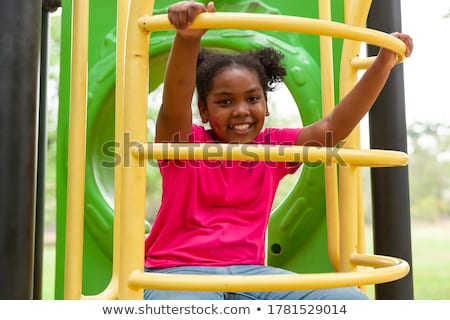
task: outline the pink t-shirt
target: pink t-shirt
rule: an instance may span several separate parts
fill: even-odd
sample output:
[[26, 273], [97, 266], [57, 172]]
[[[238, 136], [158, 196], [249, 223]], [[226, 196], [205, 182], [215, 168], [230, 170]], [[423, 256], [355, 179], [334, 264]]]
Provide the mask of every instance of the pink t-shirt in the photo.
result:
[[[167, 161], [159, 161], [162, 178], [162, 197], [161, 206], [155, 220], [150, 233], [145, 242], [145, 267], [161, 268], [188, 265], [218, 266], [250, 264], [264, 265], [265, 259], [265, 240], [267, 224], [278, 184], [284, 176], [297, 170], [300, 164], [277, 162], [239, 161], [183, 161], [179, 160]], [[254, 144], [293, 145], [301, 129], [277, 129], [269, 128], [263, 130], [255, 139]], [[190, 142], [207, 143], [216, 143], [209, 131], [200, 126], [194, 125]]]

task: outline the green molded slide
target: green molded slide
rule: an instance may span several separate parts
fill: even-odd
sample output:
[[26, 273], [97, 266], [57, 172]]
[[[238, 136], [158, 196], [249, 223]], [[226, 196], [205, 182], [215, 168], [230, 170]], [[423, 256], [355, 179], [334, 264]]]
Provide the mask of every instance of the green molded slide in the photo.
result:
[[[97, 294], [104, 290], [110, 281], [112, 266], [114, 183], [113, 147], [114, 143], [115, 51], [116, 6], [109, 0], [97, 0], [90, 3], [89, 59], [86, 168], [85, 219], [83, 269], [83, 295]], [[272, 213], [268, 235], [268, 263], [299, 272], [322, 272], [332, 270], [327, 254], [324, 177], [323, 166], [304, 165], [297, 182], [284, 200]], [[263, 46], [272, 46], [283, 52], [288, 73], [286, 84], [297, 104], [303, 124], [308, 124], [322, 117], [319, 59], [319, 37], [309, 35], [266, 31], [240, 30], [210, 30], [203, 38], [203, 46], [235, 50], [245, 50]], [[62, 299], [64, 290], [64, 260], [65, 254], [65, 229], [68, 137], [69, 118], [71, 1], [63, 1], [60, 100], [58, 126], [57, 187], [57, 229], [55, 299]], [[318, 18], [317, 2], [308, 0], [289, 1], [267, 0], [253, 1], [249, 0], [231, 1], [215, 1], [217, 11], [267, 13]], [[164, 69], [174, 32], [168, 31], [151, 34], [150, 57], [150, 92], [162, 83]], [[343, 0], [333, 2], [333, 21], [343, 21]], [[154, 14], [165, 14], [169, 5], [176, 1], [170, 0], [156, 0]], [[335, 66], [339, 66], [342, 41], [336, 39], [334, 43], [334, 56]], [[338, 69], [334, 74], [338, 80]]]

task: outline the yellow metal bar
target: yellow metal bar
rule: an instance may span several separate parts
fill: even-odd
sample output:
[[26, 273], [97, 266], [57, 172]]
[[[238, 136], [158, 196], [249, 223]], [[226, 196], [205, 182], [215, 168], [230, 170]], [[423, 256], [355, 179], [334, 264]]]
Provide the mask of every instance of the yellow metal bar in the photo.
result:
[[340, 239], [339, 216], [339, 208], [338, 173], [337, 164], [325, 165], [325, 176], [326, 186], [325, 184], [326, 192], [326, 203], [327, 225], [327, 237], [328, 253], [331, 264], [336, 271], [339, 270], [339, 247]]
[[[332, 41], [332, 37], [328, 36], [320, 36], [320, 60], [321, 72], [322, 104], [323, 116], [325, 116], [333, 111], [335, 98], [334, 95], [334, 81], [333, 62]], [[323, 21], [331, 21], [331, 8], [329, 0], [319, 0], [319, 18]]]
[[372, 0], [345, 0], [344, 7], [345, 5], [345, 24], [349, 24], [349, 25], [362, 27], [365, 26]]
[[[116, 69], [115, 102], [115, 139], [117, 147], [115, 154], [123, 155], [123, 120], [124, 98], [124, 86], [125, 76], [124, 72], [125, 60], [125, 41], [128, 18], [128, 9], [130, 4], [130, 0], [117, 0], [117, 10], [116, 55]], [[121, 201], [122, 179], [122, 174], [121, 167], [116, 165], [114, 171], [114, 226], [112, 275], [110, 283], [107, 289], [97, 297], [102, 298], [106, 295], [114, 299], [118, 298], [120, 255], [120, 237], [121, 205]], [[114, 161], [121, 161], [117, 157]], [[91, 298], [97, 298], [95, 296]]]
[[[362, 231], [358, 229], [359, 225], [360, 206], [362, 202], [361, 193], [358, 189], [361, 185], [358, 180], [361, 179], [360, 169], [353, 166], [341, 166], [340, 171], [339, 187], [340, 193], [340, 211], [341, 215], [340, 224], [340, 234], [341, 238], [340, 249], [340, 271], [351, 271], [356, 269], [350, 258], [354, 254], [359, 251], [358, 247], [360, 236]], [[343, 47], [341, 65], [340, 99], [347, 95], [357, 82], [357, 70], [352, 67], [351, 63], [352, 58], [358, 56], [360, 51], [360, 41], [352, 41], [345, 39]], [[365, 23], [371, 4], [370, 0], [353, 1], [349, 0], [344, 2], [345, 9], [345, 25], [360, 26]], [[358, 125], [347, 138], [344, 144], [345, 148], [349, 148], [360, 149], [360, 129]]]
[[[356, 251], [359, 253], [364, 253], [366, 249], [365, 229], [364, 212], [363, 187], [361, 168], [358, 168], [355, 178], [356, 202], [356, 212], [357, 218], [356, 222], [357, 236], [356, 240], [357, 246]], [[347, 18], [347, 22], [351, 24], [363, 27], [365, 25], [372, 1], [371, 0], [359, 1], [353, 1], [352, 10]], [[363, 69], [367, 69], [371, 62], [373, 61], [374, 57], [356, 60], [356, 57], [350, 57], [352, 58], [350, 62], [351, 66], [355, 71]], [[360, 148], [360, 129], [359, 127], [354, 135], [355, 143], [354, 148]], [[362, 290], [366, 290], [366, 288], [361, 288]], [[359, 50], [362, 49], [358, 45]]]
[[142, 162], [145, 159], [151, 159], [166, 160], [171, 159], [190, 160], [200, 160], [204, 159], [215, 160], [231, 160], [301, 162], [314, 163], [322, 162], [327, 163], [338, 163], [342, 165], [380, 167], [405, 166], [408, 162], [408, 155], [400, 151], [382, 150], [370, 150], [348, 149], [279, 145], [224, 144], [218, 143], [211, 144], [205, 143], [142, 143], [131, 149], [131, 153]]
[[355, 183], [357, 179], [357, 168], [353, 166], [340, 167], [340, 177], [339, 181], [340, 185], [340, 211], [341, 215], [340, 224], [340, 266], [339, 271], [343, 271], [347, 272], [355, 270], [356, 266], [351, 263], [350, 256], [357, 252], [357, 241], [358, 237], [357, 222], [357, 202], [355, 188]]
[[[145, 218], [146, 168], [136, 157], [131, 156], [131, 150], [122, 149], [120, 169], [121, 171], [120, 230], [119, 277], [119, 299], [143, 299], [143, 292], [142, 288], [130, 287], [128, 277], [134, 270], [143, 271], [143, 265]], [[153, 13], [154, 0], [133, 0], [129, 9], [127, 28], [126, 32], [127, 36], [124, 44], [125, 56], [125, 62], [123, 88], [124, 87], [122, 112], [123, 114], [122, 133], [129, 135], [130, 141], [141, 141], [147, 138], [147, 103], [149, 80], [149, 33], [141, 28], [137, 21], [145, 13]], [[123, 159], [129, 159], [129, 166]]]
[[[331, 263], [335, 270], [338, 270], [339, 264], [339, 217], [338, 178], [337, 163], [332, 163], [325, 166], [325, 187], [327, 223], [327, 230], [328, 252]], [[327, 115], [334, 109], [335, 103], [334, 78], [333, 55], [332, 38], [328, 36], [320, 36], [320, 53], [322, 100], [323, 117]], [[319, 18], [324, 21], [331, 21], [331, 9], [330, 0], [319, 0]]]
[[88, 41], [89, 0], [80, 0], [72, 2], [72, 25], [71, 66], [69, 132], [67, 197], [66, 210], [66, 233], [65, 256], [64, 293], [64, 299], [81, 299], [83, 243], [84, 213], [84, 200], [86, 148], [86, 125], [87, 91]]
[[[405, 52], [406, 46], [401, 40], [380, 31], [345, 24], [337, 22], [325, 21], [309, 18], [289, 16], [251, 13], [201, 13], [196, 19], [190, 28], [218, 28], [225, 29], [230, 28], [239, 29], [266, 30], [292, 32], [298, 32], [317, 35], [328, 36], [365, 42], [371, 44], [387, 48], [397, 53], [399, 62], [405, 60]], [[146, 15], [140, 18], [140, 24], [148, 31], [161, 31], [174, 29], [168, 20], [167, 15], [163, 15], [150, 16]]]
[[352, 263], [360, 266], [364, 266], [374, 268], [384, 268], [400, 264], [408, 263], [401, 259], [388, 256], [381, 255], [365, 254], [355, 254], [350, 257]]
[[213, 291], [223, 291], [227, 292], [232, 291], [274, 291], [293, 290], [316, 289], [374, 284], [392, 281], [402, 278], [409, 272], [409, 264], [403, 260], [389, 257], [370, 255], [354, 255], [352, 259], [353, 264], [359, 263], [362, 265], [376, 268], [352, 272], [309, 274], [277, 275], [257, 275], [253, 276], [231, 275], [203, 275], [169, 274], [148, 273], [136, 271], [130, 274], [129, 281], [131, 286], [167, 290]]
[[[117, 144], [116, 154], [123, 155], [123, 115], [124, 97], [123, 93], [124, 89], [124, 76], [125, 54], [124, 50], [128, 11], [130, 0], [118, 0], [117, 5], [117, 28], [116, 51], [116, 68], [115, 113], [115, 140]], [[115, 196], [114, 201], [114, 226], [113, 251], [112, 274], [111, 280], [106, 289], [97, 295], [83, 296], [82, 298], [88, 300], [110, 300], [118, 298], [120, 250], [120, 221], [121, 199], [120, 195], [122, 183], [120, 166], [115, 166], [114, 177], [114, 192]]]
[[367, 69], [373, 62], [375, 58], [376, 57], [361, 58], [356, 57], [352, 58], [350, 63], [351, 63], [352, 68], [360, 70], [365, 69]]
[[[115, 102], [115, 139], [117, 147], [116, 154], [123, 155], [123, 112], [124, 108], [125, 64], [125, 46], [126, 32], [128, 21], [128, 9], [130, 4], [130, 0], [118, 0], [117, 5], [117, 30], [116, 53], [116, 79]], [[118, 289], [120, 257], [120, 233], [122, 202], [120, 195], [122, 194], [122, 173], [121, 166], [116, 165], [114, 172], [114, 186], [115, 190], [114, 207], [114, 229], [113, 252], [113, 266], [111, 282], [116, 289], [116, 295], [118, 295]], [[121, 161], [116, 158], [115, 161]]]
[[363, 181], [362, 171], [360, 167], [357, 173], [358, 175], [356, 179], [357, 181], [357, 196], [357, 210], [358, 214], [357, 221], [357, 231], [358, 229], [357, 241], [358, 245], [357, 250], [358, 253], [366, 253], [365, 225], [364, 204]]
[[[117, 145], [116, 154], [123, 154], [123, 109], [124, 103], [123, 99], [124, 83], [124, 64], [125, 56], [124, 47], [129, 5], [130, 0], [117, 0], [117, 23], [116, 56], [115, 115], [115, 140]], [[89, 296], [85, 296], [82, 298], [91, 300], [96, 299], [102, 300], [107, 299], [118, 299], [119, 274], [120, 238], [120, 226], [121, 196], [120, 198], [122, 184], [121, 180], [121, 170], [120, 166], [115, 166], [114, 175], [114, 226], [112, 276], [109, 285], [104, 291], [97, 295]]]

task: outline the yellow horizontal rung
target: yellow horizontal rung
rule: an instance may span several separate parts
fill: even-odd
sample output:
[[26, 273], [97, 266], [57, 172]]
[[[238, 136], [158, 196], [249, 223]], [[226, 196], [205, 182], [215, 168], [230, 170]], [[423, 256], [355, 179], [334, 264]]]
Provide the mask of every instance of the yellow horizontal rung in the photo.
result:
[[315, 147], [280, 145], [231, 144], [211, 143], [141, 143], [133, 145], [137, 147], [132, 149], [133, 155], [142, 159], [173, 160], [171, 159], [188, 160], [229, 160], [287, 162], [322, 163], [328, 164], [337, 163], [341, 165], [376, 167], [386, 167], [403, 166], [408, 163], [408, 155], [400, 151], [382, 150], [369, 150]]
[[350, 259], [351, 263], [356, 264], [354, 265], [362, 266], [378, 268], [382, 268], [391, 266], [395, 265], [399, 263], [401, 259], [388, 256], [379, 255], [361, 254], [353, 254]]
[[372, 64], [375, 59], [375, 57], [370, 57], [366, 58], [353, 58], [351, 61], [351, 66], [356, 69], [359, 70], [363, 70], [368, 69], [368, 67]]
[[132, 272], [129, 278], [129, 284], [137, 288], [147, 288], [165, 290], [213, 291], [237, 292], [248, 291], [275, 291], [331, 288], [375, 284], [397, 280], [407, 275], [410, 269], [408, 263], [402, 259], [382, 256], [370, 255], [358, 255], [357, 260], [364, 265], [385, 265], [381, 268], [360, 270], [361, 271], [330, 273], [304, 274], [282, 275], [251, 275], [247, 276], [239, 275], [201, 275], [179, 274], [170, 274], [152, 273], [137, 271]]
[[[405, 52], [406, 46], [401, 40], [383, 32], [371, 29], [353, 26], [337, 22], [300, 17], [253, 13], [203, 13], [198, 15], [190, 28], [244, 29], [253, 30], [267, 30], [302, 33], [328, 36], [359, 41], [386, 48], [391, 50], [397, 53], [399, 57], [399, 62], [405, 59]], [[173, 29], [166, 14], [151, 16], [146, 15], [140, 18], [139, 22], [142, 28], [150, 32], [168, 30]]]

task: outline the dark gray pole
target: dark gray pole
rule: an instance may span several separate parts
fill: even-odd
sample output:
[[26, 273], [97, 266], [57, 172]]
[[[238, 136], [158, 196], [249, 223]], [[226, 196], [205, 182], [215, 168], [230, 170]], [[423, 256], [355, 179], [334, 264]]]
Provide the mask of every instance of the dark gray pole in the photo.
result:
[[[402, 258], [408, 262], [412, 268], [411, 238], [408, 171], [407, 166], [397, 168], [372, 168], [371, 173], [373, 208], [374, 247], [375, 253]], [[407, 137], [405, 111], [403, 65], [398, 65], [394, 69], [383, 91], [369, 114], [369, 120], [371, 148], [403, 151], [407, 153]], [[400, 0], [374, 0], [368, 18], [367, 27], [390, 33], [396, 31], [401, 31], [401, 13]], [[413, 290], [412, 269], [408, 276], [400, 280], [384, 284], [376, 285], [375, 292], [377, 299], [398, 299], [405, 300], [414, 298]], [[368, 55], [376, 55], [379, 49], [368, 45]]]
[[0, 142], [0, 288], [0, 299], [31, 299], [33, 295], [34, 249], [35, 232], [36, 190], [37, 117], [38, 105], [39, 62], [42, 2], [25, 0], [2, 0], [0, 14]]
[[46, 103], [47, 79], [47, 54], [48, 44], [47, 40], [48, 28], [48, 11], [42, 9], [41, 44], [40, 67], [39, 109], [38, 132], [37, 176], [36, 189], [36, 210], [35, 233], [35, 254], [33, 300], [40, 300], [42, 297], [42, 279], [43, 259], [45, 200], [45, 182], [46, 166], [47, 144], [47, 107]]

